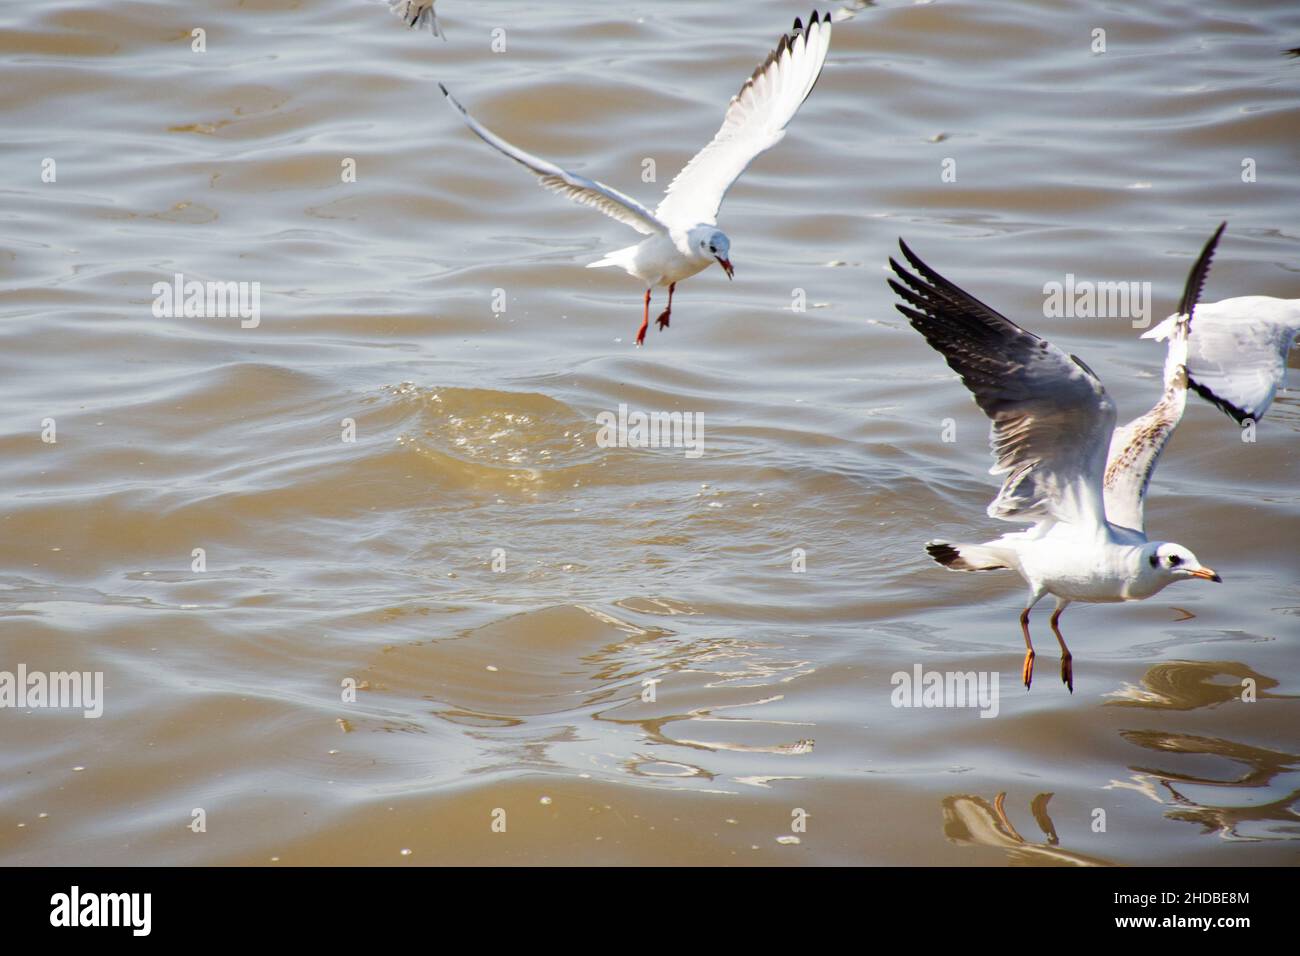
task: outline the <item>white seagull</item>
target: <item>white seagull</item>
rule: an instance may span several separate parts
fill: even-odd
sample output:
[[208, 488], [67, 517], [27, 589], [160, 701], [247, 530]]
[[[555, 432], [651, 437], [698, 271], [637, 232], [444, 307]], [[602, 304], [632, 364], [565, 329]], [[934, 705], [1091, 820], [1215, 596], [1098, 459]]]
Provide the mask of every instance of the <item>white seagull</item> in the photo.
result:
[[446, 40], [445, 34], [441, 31], [434, 8], [436, 0], [388, 0], [391, 10], [400, 17], [407, 26], [416, 29], [426, 26], [435, 37], [441, 37]]
[[1219, 582], [1221, 577], [1180, 544], [1148, 540], [1144, 525], [1144, 500], [1159, 454], [1183, 414], [1188, 386], [1185, 368], [1187, 323], [1223, 226], [1204, 247], [1188, 281], [1180, 311], [1183, 321], [1171, 338], [1161, 398], [1149, 412], [1116, 429], [1116, 408], [1098, 377], [1080, 360], [1017, 325], [931, 270], [900, 240], [901, 251], [916, 275], [889, 259], [901, 283], [891, 278], [889, 284], [905, 303], [895, 306], [957, 372], [991, 422], [992, 474], [1006, 476], [987, 514], [1003, 520], [1030, 523], [1033, 527], [979, 545], [930, 541], [925, 550], [940, 564], [955, 571], [1015, 570], [1029, 586], [1030, 594], [1020, 619], [1026, 650], [1021, 676], [1027, 690], [1032, 680], [1034, 653], [1028, 626], [1030, 610], [1048, 593], [1057, 599], [1050, 626], [1061, 648], [1061, 679], [1073, 692], [1072, 657], [1057, 624], [1061, 613], [1071, 602], [1120, 602], [1148, 598], [1175, 581], [1192, 577]]
[[728, 190], [753, 159], [782, 140], [787, 126], [816, 84], [826, 58], [832, 31], [830, 16], [813, 12], [806, 28], [799, 19], [731, 100], [722, 124], [712, 141], [696, 154], [667, 187], [666, 194], [654, 212], [610, 186], [566, 170], [510, 144], [473, 119], [440, 83], [441, 90], [475, 135], [537, 174], [542, 185], [579, 203], [593, 207], [648, 237], [639, 243], [610, 252], [587, 267], [617, 266], [646, 284], [643, 317], [635, 342], [642, 346], [648, 326], [651, 289], [656, 286], [668, 286], [668, 305], [656, 320], [660, 329], [668, 328], [675, 284], [718, 262], [730, 279], [735, 274], [729, 258], [730, 239], [716, 224], [717, 212]]
[[[1261, 420], [1285, 378], [1288, 354], [1300, 333], [1300, 299], [1288, 300], [1265, 296], [1245, 296], [1197, 305], [1195, 321], [1189, 331], [1187, 368], [1190, 388], [1203, 398], [1217, 406], [1241, 424]], [[1162, 341], [1171, 339], [1181, 318], [1175, 314], [1144, 333], [1142, 337]]]

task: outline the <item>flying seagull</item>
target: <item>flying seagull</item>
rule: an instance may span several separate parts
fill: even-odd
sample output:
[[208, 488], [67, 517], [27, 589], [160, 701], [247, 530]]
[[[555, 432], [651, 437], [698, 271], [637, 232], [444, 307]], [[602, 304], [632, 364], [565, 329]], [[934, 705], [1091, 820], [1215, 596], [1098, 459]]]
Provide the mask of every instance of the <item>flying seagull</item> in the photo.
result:
[[1016, 570], [1031, 589], [1020, 621], [1026, 649], [1021, 678], [1029, 689], [1035, 655], [1028, 626], [1031, 609], [1048, 593], [1057, 599], [1050, 626], [1061, 647], [1061, 680], [1073, 691], [1072, 657], [1057, 624], [1063, 609], [1073, 602], [1117, 602], [1143, 599], [1186, 577], [1221, 582], [1221, 577], [1181, 544], [1147, 539], [1143, 505], [1155, 464], [1185, 408], [1187, 325], [1222, 226], [1205, 246], [1191, 273], [1180, 309], [1183, 321], [1172, 335], [1164, 371], [1164, 394], [1151, 410], [1117, 430], [1115, 406], [1100, 380], [1082, 361], [1019, 326], [934, 272], [900, 240], [900, 248], [913, 273], [891, 258], [889, 263], [901, 281], [888, 282], [904, 303], [896, 307], [956, 371], [992, 424], [993, 475], [1005, 475], [1001, 490], [986, 512], [993, 518], [1033, 525], [982, 544], [930, 541], [925, 548], [934, 560], [953, 571]]
[[434, 36], [439, 36], [446, 40], [445, 34], [440, 28], [434, 8], [435, 0], [388, 0], [390, 8], [411, 28], [416, 29], [426, 26]]
[[[1300, 333], [1300, 299], [1282, 299], [1265, 296], [1244, 296], [1196, 306], [1196, 318], [1189, 331], [1187, 368], [1190, 388], [1204, 399], [1214, 404], [1241, 424], [1262, 419], [1285, 377], [1288, 354]], [[1170, 340], [1180, 321], [1180, 315], [1174, 315], [1144, 333], [1142, 337], [1162, 341]]]
[[646, 236], [640, 243], [610, 252], [587, 267], [617, 266], [646, 284], [642, 321], [635, 342], [642, 346], [648, 326], [652, 287], [668, 286], [668, 305], [656, 320], [660, 329], [668, 328], [675, 284], [717, 262], [731, 279], [734, 273], [729, 257], [730, 239], [716, 224], [716, 216], [725, 194], [753, 159], [782, 140], [787, 126], [816, 84], [826, 58], [832, 31], [830, 17], [813, 12], [806, 27], [799, 19], [731, 100], [716, 136], [677, 174], [654, 212], [615, 188], [566, 170], [510, 144], [473, 119], [440, 83], [441, 90], [475, 135], [535, 173], [543, 186], [579, 203], [591, 206]]

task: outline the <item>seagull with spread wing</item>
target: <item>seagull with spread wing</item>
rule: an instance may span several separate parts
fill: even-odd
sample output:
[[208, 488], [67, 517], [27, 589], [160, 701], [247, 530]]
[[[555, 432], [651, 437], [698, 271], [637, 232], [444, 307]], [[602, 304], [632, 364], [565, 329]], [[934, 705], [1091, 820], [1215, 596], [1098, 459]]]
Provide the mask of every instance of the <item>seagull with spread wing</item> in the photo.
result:
[[925, 549], [938, 563], [954, 571], [1015, 570], [1031, 591], [1020, 619], [1026, 650], [1021, 676], [1027, 689], [1031, 684], [1035, 654], [1028, 627], [1030, 610], [1048, 593], [1057, 599], [1050, 626], [1061, 648], [1061, 677], [1073, 691], [1072, 657], [1057, 624], [1063, 609], [1073, 602], [1120, 602], [1148, 598], [1176, 581], [1192, 578], [1221, 582], [1221, 577], [1180, 544], [1147, 539], [1143, 505], [1157, 460], [1184, 411], [1187, 388], [1187, 331], [1222, 225], [1205, 246], [1190, 274], [1178, 313], [1182, 320], [1171, 336], [1161, 398], [1149, 412], [1116, 429], [1116, 407], [1099, 379], [1082, 361], [1019, 326], [934, 272], [900, 240], [902, 253], [914, 272], [889, 259], [897, 278], [888, 282], [903, 302], [895, 305], [958, 374], [992, 424], [993, 475], [1005, 475], [1001, 490], [987, 510], [991, 517], [1033, 525], [980, 545], [931, 541]]
[[610, 252], [588, 267], [617, 266], [646, 284], [643, 317], [635, 342], [642, 346], [648, 326], [651, 288], [668, 286], [668, 305], [656, 320], [660, 329], [668, 328], [675, 285], [717, 262], [731, 279], [730, 238], [717, 227], [716, 217], [725, 194], [753, 159], [782, 140], [787, 126], [816, 84], [827, 55], [832, 30], [829, 16], [813, 12], [806, 27], [799, 19], [731, 100], [716, 136], [677, 174], [654, 212], [610, 186], [563, 169], [505, 141], [472, 118], [440, 83], [441, 90], [475, 135], [538, 175], [541, 184], [579, 203], [593, 207], [646, 236], [640, 243]]
[[[1284, 381], [1288, 355], [1300, 333], [1300, 299], [1283, 299], [1266, 296], [1244, 296], [1196, 306], [1196, 320], [1189, 331], [1187, 369], [1190, 388], [1204, 399], [1214, 404], [1239, 423], [1261, 420]], [[1175, 334], [1182, 316], [1173, 315], [1143, 334], [1143, 338], [1167, 341]]]

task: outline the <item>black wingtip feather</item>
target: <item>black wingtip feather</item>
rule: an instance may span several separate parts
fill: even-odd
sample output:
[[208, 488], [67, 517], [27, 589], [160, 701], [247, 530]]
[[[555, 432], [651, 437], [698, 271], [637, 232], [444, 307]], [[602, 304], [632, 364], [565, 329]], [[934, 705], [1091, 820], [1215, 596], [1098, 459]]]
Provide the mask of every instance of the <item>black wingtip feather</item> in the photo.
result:
[[1188, 377], [1188, 385], [1197, 395], [1214, 405], [1231, 417], [1239, 424], [1243, 424], [1248, 420], [1255, 420], [1255, 416], [1247, 411], [1222, 398], [1205, 386]]
[[1177, 314], [1191, 316], [1195, 307], [1199, 301], [1217, 244], [1228, 223], [1223, 220], [1203, 248], [1187, 279]]
[[932, 542], [926, 545], [926, 552], [937, 562], [946, 567], [954, 563], [960, 556], [959, 552], [949, 544], [942, 542]]
[[[1039, 337], [1024, 329], [932, 269], [900, 237], [899, 247], [908, 263], [914, 268], [916, 275], [902, 267], [895, 259], [889, 259], [891, 267], [911, 292], [902, 294], [904, 298], [927, 313], [923, 320], [929, 324], [937, 323], [947, 327], [950, 334], [957, 332], [969, 338], [988, 341], [1004, 338], [1009, 335], [1023, 335], [1036, 342], [1042, 341]], [[963, 319], [954, 322], [955, 315], [962, 315]]]

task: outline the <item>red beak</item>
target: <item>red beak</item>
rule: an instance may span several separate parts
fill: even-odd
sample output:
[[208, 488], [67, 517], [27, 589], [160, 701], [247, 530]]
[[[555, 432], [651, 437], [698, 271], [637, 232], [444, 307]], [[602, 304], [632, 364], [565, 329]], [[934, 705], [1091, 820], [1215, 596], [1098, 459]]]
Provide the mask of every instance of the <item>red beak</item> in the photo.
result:
[[728, 259], [717, 257], [717, 260], [728, 276], [729, 280], [734, 278], [734, 270], [732, 265]]

